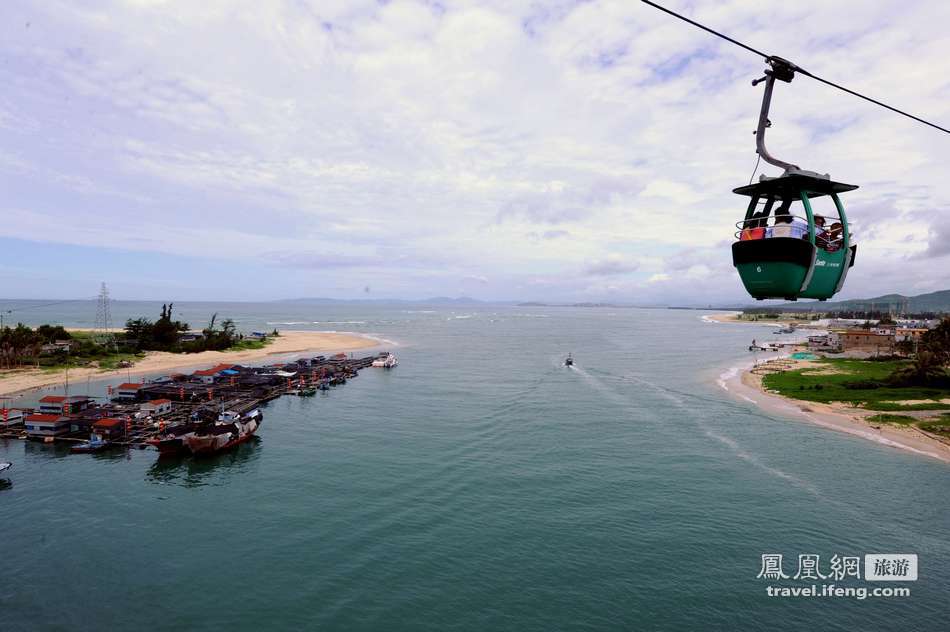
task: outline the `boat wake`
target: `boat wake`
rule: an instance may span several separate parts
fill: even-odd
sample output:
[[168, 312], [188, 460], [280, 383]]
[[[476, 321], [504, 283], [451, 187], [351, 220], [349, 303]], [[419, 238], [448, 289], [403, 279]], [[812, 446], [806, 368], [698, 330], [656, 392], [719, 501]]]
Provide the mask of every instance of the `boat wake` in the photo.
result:
[[[703, 412], [686, 404], [686, 397], [701, 397], [696, 395], [676, 391], [636, 376], [623, 376], [623, 379], [634, 381], [650, 387], [665, 396], [681, 408], [692, 418], [699, 429], [708, 437], [729, 448], [734, 455], [767, 473], [772, 476], [785, 480], [819, 498], [824, 498], [818, 489], [809, 483], [762, 461], [760, 457], [745, 450], [738, 442], [731, 438], [718, 433], [705, 421]], [[729, 391], [724, 382], [738, 374], [739, 368], [733, 367], [722, 374], [719, 381], [722, 388]]]

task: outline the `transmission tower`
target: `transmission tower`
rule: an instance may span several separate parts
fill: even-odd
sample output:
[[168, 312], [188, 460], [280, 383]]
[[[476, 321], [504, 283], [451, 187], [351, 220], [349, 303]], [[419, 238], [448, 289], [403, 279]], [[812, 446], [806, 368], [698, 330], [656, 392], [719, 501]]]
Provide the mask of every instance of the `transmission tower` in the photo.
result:
[[117, 350], [115, 337], [112, 331], [112, 324], [109, 293], [106, 285], [103, 281], [98, 298], [95, 328], [95, 338], [98, 344]]

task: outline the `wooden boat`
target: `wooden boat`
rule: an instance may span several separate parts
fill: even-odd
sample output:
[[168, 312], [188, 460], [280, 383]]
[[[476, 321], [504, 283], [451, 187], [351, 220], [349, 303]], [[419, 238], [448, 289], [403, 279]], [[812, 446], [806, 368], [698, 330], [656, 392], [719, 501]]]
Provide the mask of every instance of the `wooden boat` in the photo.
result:
[[70, 450], [73, 453], [92, 453], [99, 452], [111, 446], [111, 443], [102, 439], [100, 435], [93, 433], [87, 441], [72, 446]]
[[184, 442], [194, 455], [213, 454], [227, 450], [247, 441], [254, 435], [259, 426], [262, 419], [262, 413], [256, 409], [244, 415], [228, 411], [221, 414], [217, 422], [212, 425], [205, 426], [186, 436]]
[[198, 424], [189, 423], [184, 425], [176, 426], [170, 428], [164, 433], [152, 439], [147, 440], [146, 443], [157, 448], [161, 455], [165, 456], [181, 454], [190, 452], [185, 442], [186, 438], [194, 433]]
[[371, 367], [392, 369], [398, 365], [398, 361], [394, 354], [388, 352], [381, 355], [371, 363]]

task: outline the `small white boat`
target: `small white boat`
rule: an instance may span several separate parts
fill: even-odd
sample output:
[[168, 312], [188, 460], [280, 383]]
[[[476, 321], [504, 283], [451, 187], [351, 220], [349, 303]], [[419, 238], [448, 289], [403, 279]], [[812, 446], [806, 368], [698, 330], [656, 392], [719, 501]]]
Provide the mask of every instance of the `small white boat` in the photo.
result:
[[398, 365], [398, 361], [396, 357], [392, 353], [388, 353], [379, 357], [372, 362], [372, 367], [383, 368], [393, 368]]
[[12, 467], [12, 463], [8, 462], [0, 462], [0, 472], [2, 472]]

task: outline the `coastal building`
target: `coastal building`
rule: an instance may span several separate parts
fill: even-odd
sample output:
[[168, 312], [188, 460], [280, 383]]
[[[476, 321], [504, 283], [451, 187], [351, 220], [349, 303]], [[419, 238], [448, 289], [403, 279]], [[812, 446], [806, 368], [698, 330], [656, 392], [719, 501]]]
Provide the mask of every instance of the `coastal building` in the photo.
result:
[[172, 400], [163, 398], [159, 399], [155, 399], [145, 403], [140, 406], [140, 411], [149, 415], [162, 415], [170, 413], [172, 409]]
[[841, 344], [840, 331], [832, 330], [827, 333], [827, 337], [828, 345], [832, 348], [836, 350], [841, 350]]
[[895, 342], [895, 336], [892, 332], [891, 334], [876, 332], [872, 330], [857, 329], [844, 331], [839, 333], [842, 351], [847, 352], [851, 351], [872, 352], [878, 353], [885, 352], [889, 352], [893, 349]]
[[61, 436], [69, 432], [69, 419], [64, 416], [56, 414], [32, 414], [26, 416], [25, 423], [25, 429], [29, 437], [41, 438]]
[[140, 390], [144, 385], [140, 383], [133, 383], [124, 383], [115, 388], [115, 394], [114, 399], [127, 400], [133, 401], [138, 399]]
[[840, 350], [840, 339], [836, 332], [828, 332], [830, 333], [813, 336], [809, 336], [807, 344], [809, 349], [813, 351], [836, 351]]
[[836, 318], [834, 319], [828, 319], [828, 321], [822, 324], [830, 329], [850, 329], [858, 327], [865, 322], [863, 319], [852, 319]]
[[925, 328], [897, 327], [895, 334], [895, 342], [901, 342], [908, 341], [915, 342], [919, 342], [921, 337], [929, 330]]
[[208, 369], [204, 370], [199, 370], [194, 372], [192, 376], [199, 381], [206, 384], [212, 384], [217, 376], [218, 372], [213, 369]]
[[191, 375], [203, 383], [210, 384], [214, 382], [216, 378], [225, 375], [237, 375], [237, 366], [232, 364], [220, 364], [209, 369], [196, 371]]
[[101, 418], [101, 412], [92, 408], [79, 415], [71, 415], [68, 419], [70, 433], [78, 433], [86, 435], [92, 430], [93, 424]]
[[93, 430], [105, 439], [115, 439], [124, 437], [125, 433], [125, 423], [121, 419], [113, 418], [106, 418], [96, 421], [93, 425]]
[[68, 353], [73, 352], [78, 346], [78, 342], [71, 340], [56, 340], [56, 341], [42, 345], [40, 349], [41, 354]]
[[923, 319], [919, 320], [905, 319], [897, 319], [898, 328], [930, 329], [935, 327], [939, 324], [940, 320], [929, 320]]
[[41, 398], [37, 409], [40, 414], [58, 415], [79, 413], [87, 408], [92, 404], [92, 400], [88, 397], [84, 396], [63, 396], [49, 395]]
[[3, 408], [0, 412], [0, 429], [6, 429], [14, 426], [18, 426], [23, 424], [26, 415], [23, 410]]

